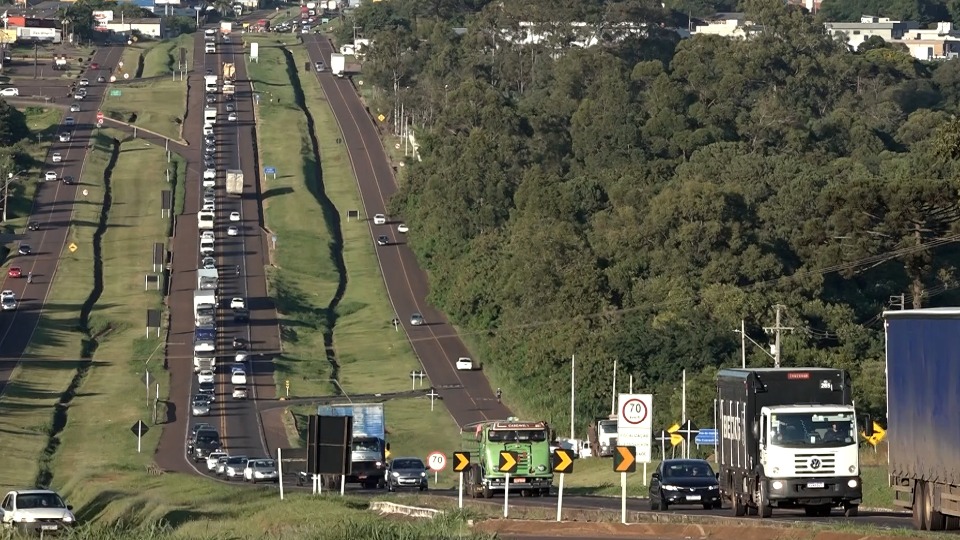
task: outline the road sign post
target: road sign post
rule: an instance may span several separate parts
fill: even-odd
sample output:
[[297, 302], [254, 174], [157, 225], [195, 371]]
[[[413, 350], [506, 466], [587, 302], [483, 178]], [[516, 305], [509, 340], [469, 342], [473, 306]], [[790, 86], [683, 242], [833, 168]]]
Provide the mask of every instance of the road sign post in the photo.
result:
[[435, 451], [428, 454], [428, 466], [435, 474], [435, 485], [438, 481], [438, 474], [446, 467], [446, 456], [441, 452]]
[[692, 420], [686, 420], [678, 431], [678, 432], [684, 441], [684, 457], [689, 459], [689, 450], [690, 444], [694, 442], [700, 430]]
[[519, 456], [517, 452], [509, 451], [501, 451], [498, 470], [504, 474], [505, 479], [504, 492], [504, 498], [503, 517], [507, 519], [509, 510], [508, 504], [510, 485], [510, 475], [515, 472], [518, 464]]
[[557, 522], [562, 521], [562, 505], [564, 485], [564, 481], [565, 473], [573, 473], [573, 456], [570, 450], [558, 448], [553, 452], [552, 459], [552, 471], [559, 474], [559, 480], [557, 506]]
[[463, 507], [464, 474], [465, 470], [469, 468], [470, 464], [470, 452], [453, 452], [453, 471], [459, 474], [459, 482], [458, 505], [461, 510]]
[[627, 473], [631, 473], [636, 471], [636, 464], [637, 448], [633, 446], [618, 446], [615, 448], [614, 457], [614, 472], [621, 472], [621, 522], [627, 524], [626, 512], [627, 490]]
[[137, 438], [137, 452], [141, 454], [141, 446], [142, 436], [146, 434], [149, 430], [149, 427], [142, 421], [138, 420], [132, 427], [131, 425], [131, 430]]
[[618, 445], [633, 446], [637, 449], [636, 461], [643, 464], [642, 485], [646, 485], [647, 469], [647, 464], [651, 462], [651, 450], [653, 407], [653, 396], [649, 394], [620, 394], [618, 398], [618, 410], [617, 429]]

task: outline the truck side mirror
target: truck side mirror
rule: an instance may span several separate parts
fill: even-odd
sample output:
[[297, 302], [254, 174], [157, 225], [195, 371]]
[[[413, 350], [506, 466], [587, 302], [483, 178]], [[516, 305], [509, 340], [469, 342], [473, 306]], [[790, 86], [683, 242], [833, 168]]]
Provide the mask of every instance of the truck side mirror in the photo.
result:
[[718, 472], [717, 472], [715, 473], [715, 477], [716, 477], [718, 481], [720, 477], [720, 473]]
[[863, 427], [864, 434], [866, 437], [870, 437], [874, 434], [873, 425], [872, 417], [868, 414], [863, 414], [862, 417], [864, 422]]
[[652, 479], [655, 480], [659, 480], [660, 478], [660, 474], [657, 472], [653, 472], [652, 475]]
[[390, 451], [391, 447], [390, 443], [388, 442], [387, 444], [386, 442], [385, 449], [388, 451]]

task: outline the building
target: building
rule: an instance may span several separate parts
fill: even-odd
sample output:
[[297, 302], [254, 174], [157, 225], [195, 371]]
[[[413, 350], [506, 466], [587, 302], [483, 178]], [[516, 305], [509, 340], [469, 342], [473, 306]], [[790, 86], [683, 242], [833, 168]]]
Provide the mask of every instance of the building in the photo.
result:
[[165, 34], [165, 29], [162, 18], [153, 18], [151, 19], [136, 19], [114, 20], [105, 23], [104, 28], [109, 31], [121, 34], [129, 34], [133, 32], [139, 32], [141, 35], [162, 40]]
[[693, 27], [692, 35], [715, 35], [733, 38], [746, 38], [757, 33], [760, 29], [760, 27], [747, 20], [745, 13], [717, 13], [708, 20], [702, 21], [706, 24], [699, 24]]
[[910, 21], [901, 22], [879, 17], [864, 15], [859, 22], [825, 22], [826, 31], [832, 36], [839, 36], [846, 40], [847, 44], [852, 50], [856, 50], [863, 43], [870, 38], [876, 36], [887, 42], [893, 42], [902, 39], [907, 32], [918, 29], [918, 23]]

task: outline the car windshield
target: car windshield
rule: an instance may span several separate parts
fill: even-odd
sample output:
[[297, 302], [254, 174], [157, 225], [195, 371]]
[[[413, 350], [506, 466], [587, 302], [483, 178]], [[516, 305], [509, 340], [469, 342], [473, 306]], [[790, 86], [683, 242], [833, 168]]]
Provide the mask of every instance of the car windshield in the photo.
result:
[[257, 468], [275, 468], [275, 462], [272, 460], [261, 460], [255, 462], [253, 466]]
[[849, 412], [836, 412], [827, 414], [817, 413], [794, 413], [774, 414], [770, 415], [770, 440], [775, 446], [792, 447], [836, 447], [856, 444], [856, 428], [854, 414]]
[[399, 459], [394, 461], [393, 465], [394, 469], [406, 469], [421, 470], [425, 469], [424, 463], [418, 459]]
[[546, 430], [490, 430], [488, 434], [488, 439], [492, 442], [503, 442], [507, 441], [526, 442], [539, 442], [547, 440]]
[[66, 506], [61, 498], [56, 493], [37, 493], [33, 494], [20, 494], [17, 498], [17, 507], [22, 509], [45, 508], [65, 508]]
[[691, 462], [676, 463], [664, 464], [663, 471], [664, 478], [714, 477], [713, 469], [708, 464]]

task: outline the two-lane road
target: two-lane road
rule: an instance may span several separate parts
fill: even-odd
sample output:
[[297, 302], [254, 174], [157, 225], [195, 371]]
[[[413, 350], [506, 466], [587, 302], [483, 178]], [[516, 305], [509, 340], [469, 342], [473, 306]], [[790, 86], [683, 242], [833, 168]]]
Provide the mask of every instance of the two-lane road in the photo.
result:
[[[446, 316], [427, 302], [429, 287], [426, 272], [421, 269], [415, 255], [396, 228], [399, 222], [390, 220], [384, 225], [374, 225], [372, 219], [375, 214], [385, 213], [389, 200], [397, 190], [397, 185], [378, 133], [350, 81], [336, 77], [327, 70], [316, 74], [339, 125], [358, 184], [366, 217], [370, 220], [371, 242], [375, 245], [376, 236], [385, 235], [392, 240], [389, 246], [376, 246], [382, 275], [391, 301], [413, 347], [433, 385], [443, 397], [445, 405], [460, 426], [484, 420], [501, 419], [510, 416], [510, 411], [498, 401], [482, 371], [459, 371], [455, 366], [457, 358], [471, 355]], [[312, 34], [302, 36], [313, 63], [322, 60], [327, 67], [333, 48], [328, 39]], [[422, 313], [427, 324], [420, 326], [410, 326], [410, 315], [416, 312]]]
[[[23, 355], [36, 330], [68, 236], [78, 191], [84, 186], [77, 184], [65, 184], [58, 179], [69, 176], [80, 182], [87, 150], [92, 143], [92, 132], [95, 128], [96, 116], [107, 85], [91, 82], [87, 97], [81, 101], [81, 112], [64, 114], [73, 119], [73, 125], [60, 124], [58, 134], [48, 153], [46, 164], [38, 177], [20, 177], [14, 182], [39, 182], [29, 220], [40, 224], [37, 231], [24, 231], [25, 239], [20, 243], [31, 246], [32, 255], [16, 255], [18, 246], [11, 244], [11, 252], [15, 257], [13, 265], [22, 268], [23, 278], [10, 278], [4, 275], [2, 289], [14, 291], [19, 301], [18, 310], [0, 313], [0, 396], [4, 392], [14, 369], [23, 361], [30, 361]], [[119, 61], [124, 47], [100, 46], [95, 54], [94, 61], [104, 65], [112, 65]], [[43, 174], [50, 170], [57, 174], [58, 181], [43, 181]], [[71, 133], [71, 141], [59, 142], [59, 133]], [[55, 151], [61, 155], [62, 161], [54, 164], [50, 158]], [[65, 96], [69, 82], [65, 81], [58, 91]], [[31, 271], [33, 275], [33, 283], [27, 284], [27, 275]]]

